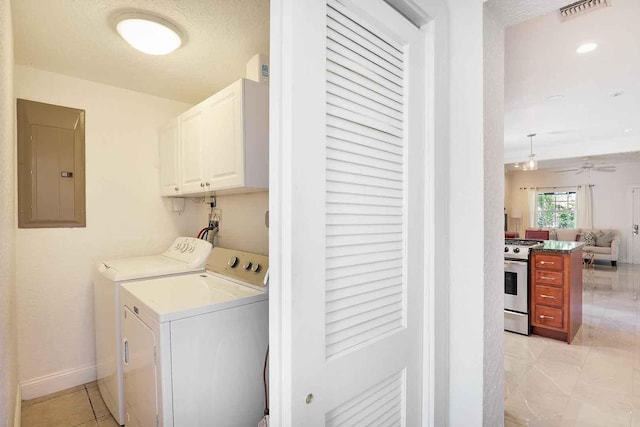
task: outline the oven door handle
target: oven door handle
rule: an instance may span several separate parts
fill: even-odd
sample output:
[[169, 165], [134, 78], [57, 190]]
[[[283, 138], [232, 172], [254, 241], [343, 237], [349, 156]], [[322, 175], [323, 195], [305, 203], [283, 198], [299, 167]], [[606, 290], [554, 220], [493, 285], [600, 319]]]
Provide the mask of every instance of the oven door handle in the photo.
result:
[[505, 260], [504, 262], [505, 264], [514, 265], [527, 265], [527, 262], [525, 261], [519, 261]]

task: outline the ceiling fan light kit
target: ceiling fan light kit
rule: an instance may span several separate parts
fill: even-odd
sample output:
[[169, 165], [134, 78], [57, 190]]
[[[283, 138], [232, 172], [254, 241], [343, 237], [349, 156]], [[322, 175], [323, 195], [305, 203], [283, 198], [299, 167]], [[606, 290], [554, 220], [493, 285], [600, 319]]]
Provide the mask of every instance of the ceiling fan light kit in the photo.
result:
[[555, 173], [575, 172], [577, 174], [581, 174], [585, 172], [589, 172], [589, 175], [592, 171], [601, 172], [606, 172], [608, 173], [616, 171], [616, 167], [611, 165], [603, 166], [596, 166], [593, 162], [588, 159], [590, 158], [585, 158], [584, 163], [580, 167], [569, 169], [555, 171]]

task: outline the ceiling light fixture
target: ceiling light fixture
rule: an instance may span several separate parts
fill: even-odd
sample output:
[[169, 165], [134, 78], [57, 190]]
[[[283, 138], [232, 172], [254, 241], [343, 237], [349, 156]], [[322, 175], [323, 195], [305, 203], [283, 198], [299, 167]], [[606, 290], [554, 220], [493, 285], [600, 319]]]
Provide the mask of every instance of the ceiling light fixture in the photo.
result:
[[575, 51], [579, 54], [583, 54], [591, 52], [595, 50], [598, 46], [596, 43], [592, 42], [588, 42], [580, 45]]
[[124, 40], [136, 49], [144, 53], [152, 55], [165, 55], [175, 50], [181, 46], [183, 42], [182, 35], [177, 27], [164, 19], [144, 13], [135, 12], [133, 13], [128, 13], [118, 16], [116, 20], [116, 30]]
[[538, 168], [538, 163], [533, 152], [533, 137], [537, 135], [533, 133], [526, 136], [530, 138], [531, 149], [529, 157], [529, 160], [524, 163], [523, 170], [529, 171], [530, 170], [537, 170]]

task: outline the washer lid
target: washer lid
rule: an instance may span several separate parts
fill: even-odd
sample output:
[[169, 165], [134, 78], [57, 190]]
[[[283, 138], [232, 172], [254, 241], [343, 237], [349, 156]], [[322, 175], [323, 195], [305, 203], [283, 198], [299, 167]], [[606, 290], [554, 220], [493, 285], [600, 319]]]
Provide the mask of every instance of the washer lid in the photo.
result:
[[204, 270], [202, 266], [194, 267], [190, 267], [187, 263], [162, 255], [156, 255], [152, 256], [148, 256], [118, 259], [102, 261], [97, 264], [98, 272], [110, 280], [118, 282], [130, 280], [176, 274], [188, 272], [195, 272]]
[[208, 273], [203, 273], [155, 279], [128, 283], [122, 285], [122, 301], [127, 301], [129, 296], [133, 298], [133, 302], [136, 307], [141, 308], [160, 323], [170, 321], [266, 300], [269, 296], [264, 291], [232, 282], [219, 276]]

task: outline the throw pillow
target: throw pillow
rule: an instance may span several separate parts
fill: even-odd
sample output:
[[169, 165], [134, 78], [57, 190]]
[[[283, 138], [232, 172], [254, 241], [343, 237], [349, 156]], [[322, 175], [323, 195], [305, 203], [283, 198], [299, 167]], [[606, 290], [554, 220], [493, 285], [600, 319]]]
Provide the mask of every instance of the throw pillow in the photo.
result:
[[596, 244], [596, 237], [594, 232], [586, 232], [588, 233], [584, 233], [581, 235], [581, 239], [580, 241], [585, 243], [586, 246], [595, 246]]
[[615, 238], [615, 237], [614, 233], [610, 232], [606, 232], [599, 236], [596, 236], [596, 246], [601, 247], [611, 247], [611, 243]]

